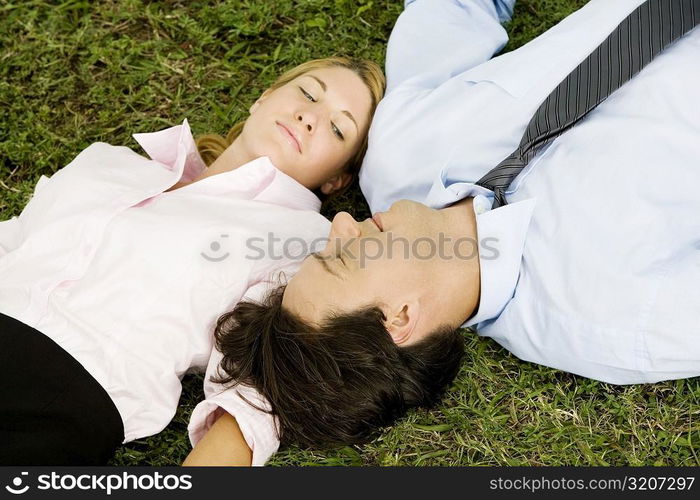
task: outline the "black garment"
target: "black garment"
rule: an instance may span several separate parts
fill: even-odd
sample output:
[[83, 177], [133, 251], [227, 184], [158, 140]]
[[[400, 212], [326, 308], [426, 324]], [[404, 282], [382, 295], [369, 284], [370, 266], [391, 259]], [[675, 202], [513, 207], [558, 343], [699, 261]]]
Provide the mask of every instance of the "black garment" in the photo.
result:
[[123, 423], [116, 407], [106, 391], [85, 369], [80, 363], [48, 337], [35, 329], [0, 312], [0, 465], [104, 465], [112, 456], [124, 437]]

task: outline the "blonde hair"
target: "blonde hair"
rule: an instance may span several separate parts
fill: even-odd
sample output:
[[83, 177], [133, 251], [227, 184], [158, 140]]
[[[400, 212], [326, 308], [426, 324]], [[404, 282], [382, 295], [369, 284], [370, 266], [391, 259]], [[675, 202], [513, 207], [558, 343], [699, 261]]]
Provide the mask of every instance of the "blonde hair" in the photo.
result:
[[[371, 98], [370, 118], [372, 117], [378, 103], [383, 96], [386, 84], [384, 75], [380, 67], [372, 61], [361, 59], [353, 59], [342, 57], [330, 57], [305, 62], [285, 72], [270, 86], [269, 90], [274, 90], [307, 73], [314, 70], [335, 67], [343, 67], [351, 70], [359, 76], [370, 92]], [[206, 134], [196, 138], [196, 144], [202, 158], [207, 165], [213, 163], [240, 134], [245, 124], [244, 120], [233, 125], [225, 137], [218, 134]], [[367, 148], [367, 135], [366, 133], [358, 150], [345, 166], [344, 172], [351, 175], [353, 181], [357, 176]], [[347, 187], [328, 196], [324, 201], [342, 194], [352, 182]], [[324, 197], [319, 190], [315, 193], [323, 199]]]

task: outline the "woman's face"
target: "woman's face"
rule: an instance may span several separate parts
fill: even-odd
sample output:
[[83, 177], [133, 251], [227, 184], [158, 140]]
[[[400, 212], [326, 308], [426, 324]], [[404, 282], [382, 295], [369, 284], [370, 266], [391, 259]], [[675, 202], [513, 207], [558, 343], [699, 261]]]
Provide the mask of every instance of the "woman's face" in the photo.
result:
[[236, 141], [252, 159], [261, 156], [268, 156], [276, 167], [292, 177], [309, 189], [321, 188], [325, 194], [332, 186], [326, 183], [333, 179], [342, 179], [342, 169], [359, 148], [369, 128], [371, 104], [371, 93], [359, 76], [351, 70], [341, 67], [331, 67], [311, 71], [272, 91], [268, 90], [254, 103], [240, 136]]

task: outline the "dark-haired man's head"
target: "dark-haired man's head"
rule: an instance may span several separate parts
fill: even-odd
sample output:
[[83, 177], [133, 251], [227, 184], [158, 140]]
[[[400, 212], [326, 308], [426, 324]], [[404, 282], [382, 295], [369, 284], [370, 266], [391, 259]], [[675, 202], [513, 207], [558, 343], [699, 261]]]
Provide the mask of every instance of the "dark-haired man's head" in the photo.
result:
[[389, 424], [413, 407], [434, 405], [455, 377], [463, 354], [463, 338], [457, 328], [475, 311], [479, 295], [479, 256], [469, 249], [454, 247], [455, 240], [477, 239], [471, 198], [443, 210], [433, 210], [421, 204], [403, 200], [392, 205], [391, 209], [359, 223], [343, 211], [334, 218], [326, 248], [305, 260], [297, 274], [285, 285], [272, 292], [261, 304], [243, 302], [219, 319], [216, 330], [217, 347], [224, 355], [221, 367], [225, 372], [218, 382], [237, 382], [253, 386], [266, 398], [280, 426], [282, 442], [314, 447], [362, 442], [381, 427]]
[[278, 421], [282, 443], [316, 447], [360, 443], [371, 437], [375, 432], [403, 415], [409, 408], [433, 405], [441, 396], [458, 371], [463, 353], [463, 338], [459, 330], [443, 328], [421, 341], [406, 347], [398, 347], [384, 327], [385, 318], [379, 308], [367, 307], [348, 314], [333, 315], [319, 327], [306, 323], [282, 307], [283, 286], [268, 295], [263, 303], [240, 302], [236, 308], [219, 319], [215, 335], [218, 349], [224, 354], [221, 366], [226, 375], [215, 381], [223, 383], [238, 382], [254, 387], [265, 397]]
[[420, 203], [404, 200], [394, 203], [389, 210], [359, 223], [346, 212], [339, 212], [333, 220], [325, 248], [306, 259], [296, 274], [291, 278], [285, 291], [282, 306], [312, 324], [319, 325], [332, 314], [347, 313], [369, 306], [380, 307], [385, 318], [384, 326], [397, 345], [407, 346], [418, 342], [443, 325], [452, 325], [456, 329], [476, 311], [479, 295], [480, 279], [475, 217], [471, 204], [474, 198], [468, 198], [446, 209], [434, 210]]

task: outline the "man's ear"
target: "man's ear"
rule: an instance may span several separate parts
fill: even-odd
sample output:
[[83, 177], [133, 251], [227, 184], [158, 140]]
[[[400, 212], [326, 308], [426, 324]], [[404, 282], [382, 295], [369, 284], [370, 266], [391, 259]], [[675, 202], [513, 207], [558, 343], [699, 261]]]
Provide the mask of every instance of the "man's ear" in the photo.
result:
[[328, 195], [334, 192], [341, 190], [352, 182], [353, 176], [348, 173], [342, 173], [333, 177], [327, 181], [322, 185], [320, 189], [323, 194]]
[[398, 310], [388, 317], [384, 325], [395, 343], [399, 346], [406, 343], [414, 334], [420, 313], [419, 305], [417, 301], [410, 301], [402, 304]]
[[249, 109], [249, 114], [253, 114], [255, 111], [264, 100], [268, 97], [271, 92], [271, 89], [266, 89], [263, 93], [251, 106]]

